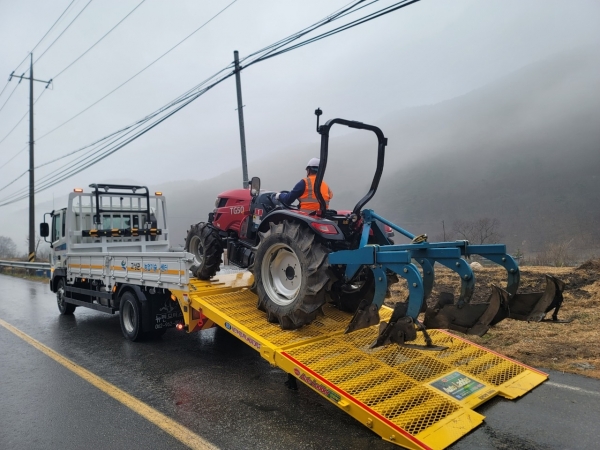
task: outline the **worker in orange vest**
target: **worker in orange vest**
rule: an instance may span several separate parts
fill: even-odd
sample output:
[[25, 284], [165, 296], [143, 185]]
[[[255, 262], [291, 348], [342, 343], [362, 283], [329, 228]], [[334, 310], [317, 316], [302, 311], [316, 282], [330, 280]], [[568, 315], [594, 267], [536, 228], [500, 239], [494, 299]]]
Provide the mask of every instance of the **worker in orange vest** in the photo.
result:
[[[300, 180], [289, 193], [280, 193], [276, 194], [276, 199], [287, 205], [291, 205], [294, 201], [299, 200], [300, 203], [299, 208], [305, 211], [317, 211], [321, 208], [314, 190], [317, 172], [320, 162], [320, 158], [311, 158], [306, 167], [307, 177]], [[326, 183], [322, 180], [321, 187], [321, 193], [326, 204], [326, 209], [329, 209], [329, 203], [333, 195], [330, 189]]]

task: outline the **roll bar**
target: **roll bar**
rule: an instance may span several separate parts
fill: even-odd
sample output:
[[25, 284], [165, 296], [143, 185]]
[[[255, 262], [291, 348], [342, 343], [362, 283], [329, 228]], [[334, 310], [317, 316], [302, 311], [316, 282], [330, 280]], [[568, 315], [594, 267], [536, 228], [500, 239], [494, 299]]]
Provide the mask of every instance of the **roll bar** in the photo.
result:
[[319, 126], [319, 116], [323, 113], [319, 107], [315, 112], [317, 119], [317, 132], [321, 135], [320, 162], [315, 183], [315, 194], [319, 202], [321, 215], [324, 216], [326, 211], [326, 204], [320, 190], [326, 169], [328, 154], [329, 132], [332, 126], [336, 124], [344, 125], [352, 128], [372, 131], [377, 136], [378, 142], [377, 165], [374, 177], [370, 188], [368, 192], [356, 205], [353, 210], [353, 214], [359, 215], [362, 209], [369, 200], [373, 197], [377, 190], [384, 166], [385, 148], [387, 145], [387, 140], [380, 128], [360, 122], [337, 118], [327, 121], [326, 124]]

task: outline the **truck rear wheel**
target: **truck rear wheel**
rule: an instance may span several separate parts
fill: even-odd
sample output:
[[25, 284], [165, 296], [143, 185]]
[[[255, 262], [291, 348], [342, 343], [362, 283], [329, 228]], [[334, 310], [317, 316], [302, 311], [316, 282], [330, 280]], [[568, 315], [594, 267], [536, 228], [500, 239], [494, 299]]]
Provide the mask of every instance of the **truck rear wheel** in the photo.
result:
[[202, 280], [208, 280], [212, 277], [219, 271], [222, 260], [223, 249], [221, 239], [217, 231], [204, 222], [193, 225], [188, 233], [186, 240], [185, 250], [191, 253], [195, 256], [196, 262], [191, 269], [195, 277]]
[[123, 335], [129, 340], [134, 341], [142, 340], [145, 336], [142, 330], [142, 324], [141, 305], [134, 293], [127, 291], [121, 295], [120, 304], [120, 323]]
[[327, 248], [315, 239], [315, 234], [298, 223], [285, 221], [279, 224], [270, 224], [270, 230], [263, 234], [256, 255], [256, 260], [253, 269], [258, 297], [258, 308], [266, 312], [269, 322], [278, 322], [282, 329], [295, 329], [312, 322], [325, 302], [325, 288], [329, 278], [328, 273]]
[[65, 294], [65, 288], [66, 284], [64, 279], [60, 278], [56, 283], [56, 287], [57, 305], [61, 315], [72, 315], [75, 310], [76, 305], [71, 304], [66, 302], [64, 298]]

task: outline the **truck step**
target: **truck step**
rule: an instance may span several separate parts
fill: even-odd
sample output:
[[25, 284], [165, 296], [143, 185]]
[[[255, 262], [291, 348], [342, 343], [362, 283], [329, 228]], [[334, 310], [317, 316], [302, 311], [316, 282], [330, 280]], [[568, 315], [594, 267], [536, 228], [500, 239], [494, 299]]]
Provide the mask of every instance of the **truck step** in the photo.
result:
[[117, 311], [116, 309], [98, 304], [74, 299], [65, 295], [64, 298], [65, 302], [79, 306], [82, 306], [93, 309], [103, 312], [113, 314]]

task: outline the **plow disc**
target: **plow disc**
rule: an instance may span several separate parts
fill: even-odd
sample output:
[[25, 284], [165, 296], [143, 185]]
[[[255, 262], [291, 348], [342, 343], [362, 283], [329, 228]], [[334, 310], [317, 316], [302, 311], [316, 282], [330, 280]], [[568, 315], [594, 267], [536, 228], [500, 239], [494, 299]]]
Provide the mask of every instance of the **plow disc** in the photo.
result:
[[491, 294], [487, 303], [479, 303], [473, 304], [467, 303], [461, 304], [454, 304], [454, 296], [450, 293], [442, 293], [438, 302], [433, 308], [427, 308], [425, 315], [424, 324], [426, 328], [439, 329], [450, 329], [462, 332], [462, 333], [483, 336], [501, 312], [505, 310], [508, 303], [509, 294], [505, 290], [493, 285]]
[[[570, 320], [559, 320], [557, 315], [563, 301], [563, 292], [565, 283], [554, 277], [546, 275], [546, 289], [542, 292], [508, 294], [505, 290], [493, 285], [491, 294], [487, 303], [465, 304], [454, 304], [454, 296], [450, 293], [442, 293], [436, 305], [432, 308], [427, 308], [424, 321], [425, 327], [432, 329], [451, 329], [467, 334], [482, 336], [494, 325], [507, 318], [531, 322], [549, 321], [556, 323], [570, 322]], [[554, 308], [552, 319], [543, 320], [547, 313]]]
[[[546, 287], [543, 292], [525, 293], [518, 293], [510, 297], [507, 307], [501, 310], [491, 323], [493, 325], [508, 317], [512, 319], [533, 322], [547, 321], [557, 323], [567, 323], [571, 320], [558, 320], [558, 313], [563, 301], [563, 292], [565, 287], [565, 283], [557, 278], [546, 274]], [[552, 319], [544, 319], [547, 313], [554, 308]]]

